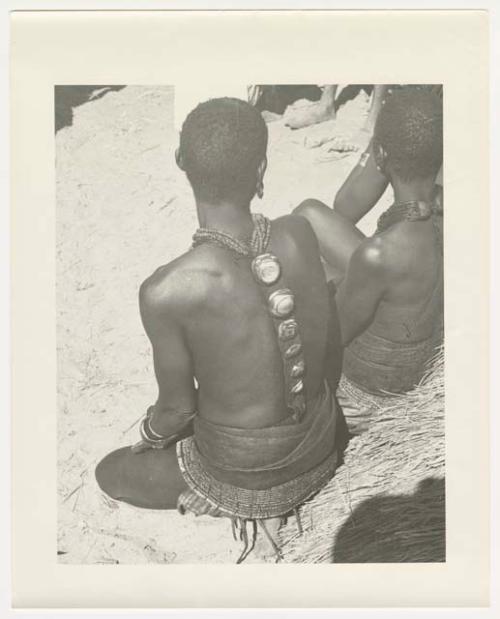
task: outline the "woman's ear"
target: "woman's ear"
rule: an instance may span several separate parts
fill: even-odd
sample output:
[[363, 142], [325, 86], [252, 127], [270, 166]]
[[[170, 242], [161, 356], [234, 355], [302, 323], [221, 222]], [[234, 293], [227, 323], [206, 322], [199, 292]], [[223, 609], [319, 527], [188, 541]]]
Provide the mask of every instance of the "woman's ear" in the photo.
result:
[[181, 153], [180, 152], [180, 148], [177, 148], [175, 151], [175, 158], [177, 166], [183, 171], [184, 171], [184, 165]]

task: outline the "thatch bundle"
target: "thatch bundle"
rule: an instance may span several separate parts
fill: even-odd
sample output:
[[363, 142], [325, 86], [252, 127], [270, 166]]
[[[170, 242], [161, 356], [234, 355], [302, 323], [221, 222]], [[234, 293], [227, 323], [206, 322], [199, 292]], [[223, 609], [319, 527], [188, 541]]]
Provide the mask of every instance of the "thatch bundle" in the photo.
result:
[[344, 463], [337, 471], [335, 476], [321, 492], [302, 507], [301, 516], [304, 532], [300, 536], [291, 522], [281, 533], [283, 553], [287, 562], [337, 562], [341, 563], [388, 562], [436, 562], [445, 560], [444, 407], [444, 352], [440, 349], [420, 385], [407, 394], [389, 398], [373, 412], [373, 423], [368, 431], [352, 439], [345, 452]]

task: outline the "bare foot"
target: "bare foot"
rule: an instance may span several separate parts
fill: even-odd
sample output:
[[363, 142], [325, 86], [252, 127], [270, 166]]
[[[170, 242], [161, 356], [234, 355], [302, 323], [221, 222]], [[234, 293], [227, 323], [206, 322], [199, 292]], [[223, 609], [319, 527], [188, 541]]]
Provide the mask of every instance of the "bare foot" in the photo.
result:
[[265, 110], [261, 111], [261, 115], [266, 123], [270, 123], [276, 121], [281, 120], [282, 116], [282, 115], [272, 112]]
[[284, 115], [285, 125], [289, 126], [292, 129], [299, 129], [329, 120], [335, 119], [336, 116], [334, 108], [330, 106], [326, 106], [320, 102], [319, 102], [301, 106], [289, 106], [285, 111]]
[[[337, 135], [320, 141], [318, 145], [324, 153], [333, 152], [337, 152], [341, 153], [358, 151], [359, 147], [353, 139], [343, 135]], [[310, 148], [311, 143], [306, 140], [304, 142], [305, 146]], [[316, 144], [312, 144], [315, 148]]]
[[350, 155], [359, 150], [359, 146], [352, 140], [343, 136], [336, 136], [334, 139], [322, 145], [319, 151], [316, 161], [321, 162], [333, 161]]

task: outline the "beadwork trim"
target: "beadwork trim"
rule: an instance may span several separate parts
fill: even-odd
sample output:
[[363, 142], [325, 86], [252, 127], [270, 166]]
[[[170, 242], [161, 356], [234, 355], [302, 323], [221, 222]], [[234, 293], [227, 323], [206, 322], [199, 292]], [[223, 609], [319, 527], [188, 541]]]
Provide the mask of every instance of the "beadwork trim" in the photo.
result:
[[229, 249], [242, 256], [247, 257], [252, 257], [263, 252], [269, 243], [270, 235], [270, 220], [260, 214], [253, 214], [252, 217], [254, 224], [253, 232], [249, 241], [238, 239], [226, 232], [211, 228], [201, 228], [197, 230], [193, 236], [193, 248], [205, 243], [212, 243], [220, 247]]
[[405, 202], [395, 203], [384, 212], [379, 218], [377, 224], [377, 232], [381, 232], [402, 221], [423, 221], [428, 219], [434, 214], [439, 214], [439, 209], [438, 205], [423, 201], [415, 200], [411, 200]]

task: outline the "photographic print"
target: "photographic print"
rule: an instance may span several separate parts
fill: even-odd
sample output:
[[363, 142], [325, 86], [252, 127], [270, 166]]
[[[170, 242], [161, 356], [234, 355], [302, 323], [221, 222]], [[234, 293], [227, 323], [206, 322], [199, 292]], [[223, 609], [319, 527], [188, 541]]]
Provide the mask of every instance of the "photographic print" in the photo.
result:
[[443, 86], [418, 84], [272, 85], [183, 90], [174, 86], [67, 85], [54, 88], [56, 159], [58, 406], [58, 561], [65, 563], [236, 563], [245, 562], [356, 563], [445, 562], [443, 275]]
[[21, 11], [12, 13], [12, 389], [13, 393], [12, 588], [15, 608], [337, 608], [482, 606], [489, 600], [488, 235], [488, 15], [483, 11]]

